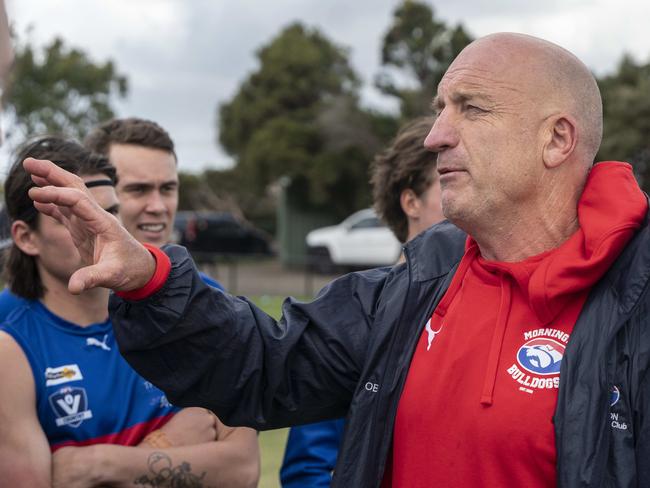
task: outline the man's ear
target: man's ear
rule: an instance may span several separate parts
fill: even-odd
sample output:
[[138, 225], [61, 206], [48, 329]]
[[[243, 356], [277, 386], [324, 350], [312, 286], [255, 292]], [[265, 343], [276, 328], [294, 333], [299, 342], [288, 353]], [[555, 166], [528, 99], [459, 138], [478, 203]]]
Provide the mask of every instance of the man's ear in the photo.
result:
[[548, 119], [547, 132], [547, 140], [543, 149], [543, 160], [546, 167], [550, 169], [559, 166], [570, 157], [574, 151], [577, 144], [578, 133], [576, 121], [571, 117], [567, 115], [558, 115]]
[[37, 256], [40, 252], [37, 244], [34, 238], [34, 230], [25, 222], [21, 220], [18, 220], [12, 223], [11, 230], [12, 239], [16, 245], [21, 251], [30, 256]]
[[406, 189], [401, 192], [400, 197], [400, 204], [402, 209], [406, 216], [413, 219], [419, 217], [420, 209], [420, 201], [415, 193], [412, 189]]

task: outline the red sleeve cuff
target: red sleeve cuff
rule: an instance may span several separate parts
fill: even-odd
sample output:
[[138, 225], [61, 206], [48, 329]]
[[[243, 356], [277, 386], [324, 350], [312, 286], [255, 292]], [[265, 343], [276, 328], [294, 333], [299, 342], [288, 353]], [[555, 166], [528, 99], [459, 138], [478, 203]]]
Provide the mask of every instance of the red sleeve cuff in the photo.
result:
[[151, 296], [161, 289], [164, 285], [171, 271], [171, 262], [168, 256], [158, 247], [144, 243], [144, 247], [152, 254], [156, 262], [156, 267], [153, 275], [149, 281], [141, 288], [128, 291], [116, 291], [115, 294], [121, 298], [126, 300], [135, 301], [142, 300]]

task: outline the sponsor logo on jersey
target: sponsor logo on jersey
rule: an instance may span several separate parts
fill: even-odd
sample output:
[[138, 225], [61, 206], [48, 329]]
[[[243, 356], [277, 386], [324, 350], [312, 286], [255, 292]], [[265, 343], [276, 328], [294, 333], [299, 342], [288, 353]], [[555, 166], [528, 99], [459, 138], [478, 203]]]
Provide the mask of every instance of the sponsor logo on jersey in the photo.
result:
[[79, 366], [76, 364], [72, 364], [53, 368], [46, 368], [45, 372], [46, 386], [53, 386], [64, 383], [81, 380], [83, 379]]
[[516, 361], [506, 372], [520, 385], [518, 390], [533, 394], [535, 390], [559, 388], [559, 376], [561, 364], [569, 334], [556, 329], [543, 328], [530, 331], [524, 333], [524, 342], [516, 353]]
[[85, 420], [92, 418], [92, 413], [88, 406], [87, 395], [85, 389], [80, 387], [63, 387], [49, 397], [49, 402], [57, 417], [54, 421], [58, 427], [69, 426], [75, 428], [79, 426]]

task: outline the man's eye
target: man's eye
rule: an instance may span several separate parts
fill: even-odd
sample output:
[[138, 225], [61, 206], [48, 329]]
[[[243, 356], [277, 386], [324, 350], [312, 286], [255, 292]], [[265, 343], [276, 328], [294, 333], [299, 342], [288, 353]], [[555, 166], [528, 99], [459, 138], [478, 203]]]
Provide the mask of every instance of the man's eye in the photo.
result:
[[477, 114], [480, 113], [484, 113], [487, 111], [480, 107], [473, 105], [469, 104], [465, 106], [466, 111]]

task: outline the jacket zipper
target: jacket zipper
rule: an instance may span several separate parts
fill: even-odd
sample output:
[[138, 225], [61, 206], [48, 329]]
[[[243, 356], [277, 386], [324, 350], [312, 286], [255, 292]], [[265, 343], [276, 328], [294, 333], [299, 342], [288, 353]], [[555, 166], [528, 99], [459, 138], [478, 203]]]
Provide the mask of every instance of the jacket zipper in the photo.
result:
[[[449, 285], [448, 277], [454, 274], [457, 266], [454, 266], [446, 275], [438, 278], [443, 281], [437, 291], [441, 294], [430, 301], [423, 316], [419, 316], [417, 328], [412, 329], [416, 336], [413, 346], [409, 351], [407, 370], [400, 389], [391, 397], [386, 397], [386, 401], [389, 402], [386, 413], [395, 415], [408, 370], [411, 360], [425, 324], [423, 318], [431, 315], [440, 301]], [[408, 271], [408, 281], [405, 295], [400, 312], [400, 317], [390, 341], [386, 364], [392, 364], [391, 360], [395, 344], [405, 322], [404, 315], [411, 292], [412, 285], [411, 274], [411, 267], [408, 249], [403, 249], [406, 262], [406, 267]], [[388, 428], [385, 433], [380, 429], [374, 429], [372, 443], [381, 449], [385, 446], [389, 446], [389, 441], [392, 437], [392, 431], [394, 427], [394, 415], [387, 415]], [[379, 487], [382, 483], [388, 457], [389, 447], [385, 447], [385, 453], [377, 464], [377, 476], [375, 481]], [[378, 409], [384, 402], [376, 401], [373, 411], [371, 425], [377, 425]], [[389, 367], [385, 367], [381, 379], [382, 390], [386, 384]], [[392, 368], [391, 384], [401, 368]], [[416, 314], [409, 314], [409, 319], [414, 318]], [[417, 296], [412, 301], [417, 303]]]
[[[411, 272], [407, 248], [403, 248], [403, 252], [405, 257], [407, 274], [407, 285], [399, 316], [400, 319], [396, 327], [392, 332], [387, 358], [391, 358], [395, 343], [402, 323], [402, 319], [410, 293], [411, 287]], [[381, 434], [380, 429], [375, 428], [372, 432], [372, 445], [377, 446], [381, 450], [385, 450], [383, 458], [378, 460], [375, 482], [376, 486], [380, 486], [383, 480], [389, 448], [383, 448], [384, 443], [382, 441], [384, 436]], [[377, 425], [378, 409], [382, 402], [376, 401], [373, 409], [371, 425]], [[383, 391], [388, 369], [386, 366], [387, 362], [383, 364], [384, 368], [382, 375], [380, 384], [382, 387], [381, 391]]]

